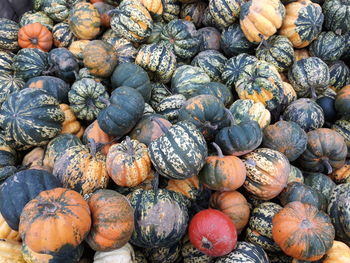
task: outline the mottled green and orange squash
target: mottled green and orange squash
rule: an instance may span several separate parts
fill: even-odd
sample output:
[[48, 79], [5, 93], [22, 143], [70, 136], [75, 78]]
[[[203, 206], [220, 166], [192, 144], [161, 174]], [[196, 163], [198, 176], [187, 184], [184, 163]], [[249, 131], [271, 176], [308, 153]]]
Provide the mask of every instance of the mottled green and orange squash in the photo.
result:
[[344, 87], [337, 93], [335, 103], [335, 108], [339, 114], [345, 118], [346, 119], [350, 120], [350, 85], [348, 85]]
[[20, 241], [20, 236], [19, 232], [12, 229], [7, 223], [1, 214], [0, 215], [0, 239], [4, 239], [16, 241]]
[[288, 179], [288, 183], [295, 182], [305, 183], [304, 182], [304, 177], [302, 171], [298, 168], [296, 166], [290, 165], [290, 173]]
[[240, 14], [240, 25], [245, 36], [251, 42], [259, 43], [264, 39], [266, 39], [275, 34], [282, 25], [282, 21], [285, 15], [285, 8], [282, 3], [278, 0], [251, 0], [247, 2], [242, 4]]
[[320, 5], [309, 0], [299, 0], [286, 5], [286, 15], [283, 21], [281, 29], [279, 30], [279, 34], [286, 36], [292, 43], [295, 48], [303, 48], [309, 45], [319, 34], [322, 30], [322, 25], [324, 20], [324, 16]]
[[65, 115], [65, 119], [63, 123], [62, 122], [62, 127], [61, 134], [73, 134], [77, 136], [79, 138], [81, 138], [84, 132], [84, 129], [78, 120], [71, 108], [66, 104], [60, 104], [60, 107], [64, 114]]
[[233, 96], [232, 92], [229, 87], [228, 87], [220, 82], [211, 82], [204, 84], [201, 88], [196, 90], [192, 95], [192, 96], [205, 95], [213, 95], [224, 103], [225, 107], [227, 107], [231, 105], [233, 101]]
[[80, 63], [82, 63], [83, 57], [83, 51], [86, 46], [90, 41], [91, 40], [76, 40], [72, 42], [71, 43], [68, 48], [68, 49], [75, 57]]
[[92, 218], [92, 224], [91, 229], [86, 239], [86, 240], [90, 247], [96, 251], [110, 251], [124, 246], [129, 240], [134, 229], [134, 212], [127, 198], [115, 191], [111, 190], [102, 189], [96, 191], [89, 197], [88, 202]]
[[327, 0], [322, 7], [322, 10], [324, 14], [325, 18], [325, 28], [334, 32], [338, 30], [343, 34], [344, 34], [350, 31], [350, 19], [349, 21], [350, 4], [348, 1], [336, 0]]
[[20, 27], [22, 27], [28, 24], [30, 24], [38, 22], [45, 26], [46, 27], [51, 31], [52, 31], [54, 24], [53, 20], [44, 12], [42, 11], [35, 11], [32, 10], [25, 12], [20, 19], [19, 24]]
[[0, 49], [0, 74], [12, 74], [13, 72], [13, 70], [12, 66], [14, 54], [8, 51], [1, 51]]
[[53, 38], [53, 42], [56, 47], [63, 47], [68, 48], [71, 44], [74, 41], [78, 39], [76, 37], [73, 33], [70, 28], [69, 24], [65, 22], [62, 22], [55, 25], [52, 30]]
[[172, 179], [168, 181], [168, 185], [166, 187], [167, 190], [170, 190], [179, 193], [188, 198], [194, 201], [198, 198], [201, 192], [201, 189], [198, 177], [196, 176], [192, 176], [194, 177], [186, 178], [188, 179], [178, 180]]
[[332, 174], [329, 175], [336, 184], [350, 183], [350, 163], [348, 160], [343, 166], [333, 171]]
[[[20, 231], [23, 242], [22, 251], [23, 255], [27, 262], [31, 259], [29, 262], [75, 262], [80, 256], [77, 250], [80, 244], [89, 233], [91, 225], [91, 215], [88, 204], [78, 192], [62, 188], [56, 188], [42, 192], [28, 203], [21, 214], [20, 227]], [[42, 239], [38, 239], [39, 235]]]
[[329, 64], [330, 79], [329, 84], [330, 88], [337, 92], [344, 87], [349, 83], [350, 83], [350, 69], [343, 61], [339, 60]]
[[19, 25], [15, 22], [11, 20], [4, 18], [0, 18], [0, 34], [2, 37], [0, 41], [0, 49], [13, 52], [18, 50], [19, 48], [18, 41], [18, 37]]
[[186, 99], [184, 95], [180, 94], [176, 94], [163, 98], [155, 107], [155, 111], [159, 114], [163, 115], [166, 118], [173, 124], [177, 122], [180, 108], [183, 106], [186, 101]]
[[327, 214], [308, 204], [303, 204], [300, 202], [293, 202], [288, 204], [279, 212], [275, 215], [272, 221], [272, 235], [275, 242], [279, 245], [283, 252], [292, 257], [301, 260], [308, 260], [313, 261], [321, 259], [327, 251], [331, 248], [335, 235], [335, 231], [330, 218]]
[[89, 40], [95, 38], [99, 34], [100, 30], [101, 20], [100, 15], [97, 9], [92, 4], [84, 2], [79, 2], [71, 9], [68, 20], [70, 28], [73, 33], [77, 38], [82, 39], [87, 39]]
[[236, 21], [239, 16], [239, 15], [241, 8], [241, 2], [237, 0], [221, 0], [217, 1], [211, 0], [209, 2], [209, 11], [215, 23], [220, 26], [224, 28], [225, 28], [231, 25]]
[[350, 157], [350, 121], [342, 119], [340, 120], [338, 120], [332, 125], [332, 129], [336, 131], [341, 135], [342, 135], [345, 141], [348, 150], [347, 157]]
[[42, 11], [46, 14], [55, 22], [61, 22], [67, 19], [69, 14], [69, 5], [68, 0], [43, 0], [41, 1], [33, 1], [33, 5], [34, 9], [38, 11]]
[[203, 14], [204, 10], [206, 9], [208, 5], [206, 2], [202, 1], [196, 1], [198, 2], [187, 3], [182, 5], [180, 14], [180, 18], [189, 21], [193, 22], [197, 29], [198, 28], [202, 26]]
[[163, 13], [163, 4], [161, 0], [136, 0], [138, 1], [148, 10], [150, 14], [156, 18], [161, 16]]
[[25, 85], [25, 81], [24, 83], [23, 79], [11, 74], [7, 73], [0, 73], [0, 106], [6, 100], [9, 95], [16, 91], [18, 91], [24, 87]]
[[323, 263], [329, 263], [338, 262], [340, 263], [342, 261], [346, 262], [350, 260], [350, 250], [349, 246], [342, 242], [334, 240], [332, 247], [328, 250], [323, 261]]
[[180, 2], [176, 0], [164, 0], [162, 1], [163, 7], [163, 13], [162, 18], [167, 22], [178, 18], [180, 11]]
[[113, 136], [110, 136], [101, 129], [99, 125], [97, 120], [95, 120], [86, 128], [82, 139], [85, 144], [89, 143], [90, 139], [93, 139], [95, 142], [98, 150], [105, 155], [107, 155], [110, 148], [116, 141]]
[[23, 257], [21, 251], [21, 242], [13, 240], [7, 239], [0, 239], [0, 261], [4, 262], [19, 263], [26, 263], [26, 262]]

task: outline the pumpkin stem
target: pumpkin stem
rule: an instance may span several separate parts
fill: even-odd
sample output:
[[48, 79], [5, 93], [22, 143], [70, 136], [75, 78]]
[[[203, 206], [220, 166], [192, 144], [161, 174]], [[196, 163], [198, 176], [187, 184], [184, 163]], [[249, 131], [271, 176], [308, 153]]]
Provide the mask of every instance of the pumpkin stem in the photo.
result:
[[251, 166], [256, 166], [256, 161], [251, 159], [248, 159], [244, 160], [246, 164], [250, 165]]
[[157, 195], [159, 183], [159, 173], [157, 172], [155, 172], [154, 177], [153, 181], [152, 179], [152, 184], [153, 190], [155, 193]]
[[232, 112], [226, 108], [225, 107], [225, 111], [228, 116], [228, 117], [230, 121], [230, 126], [234, 125], [234, 118]]
[[97, 146], [95, 140], [92, 138], [90, 138], [88, 139], [89, 143], [90, 151], [92, 156], [95, 157], [97, 150]]
[[310, 87], [311, 98], [314, 100], [318, 99], [317, 98], [317, 96], [316, 91], [314, 87]]
[[[270, 49], [271, 47], [271, 46], [263, 37], [262, 40], [260, 44], [262, 44], [266, 49]], [[260, 45], [259, 46], [260, 48]]]
[[264, 43], [263, 43], [265, 40], [264, 36], [260, 33], [257, 35], [260, 37], [261, 41], [256, 49], [256, 50], [260, 49], [261, 45], [264, 45]]
[[36, 38], [31, 38], [29, 39], [32, 44], [34, 45], [38, 45], [38, 39]]
[[109, 100], [110, 99], [104, 98], [106, 97], [99, 96], [98, 99], [100, 101], [108, 106], [111, 104]]
[[204, 123], [204, 127], [214, 130], [216, 130], [218, 127], [218, 125], [213, 125], [208, 121]]
[[322, 165], [327, 169], [327, 174], [331, 174], [333, 170], [332, 167], [329, 162], [329, 158], [327, 157], [322, 157], [321, 160]]
[[214, 142], [212, 142], [212, 144], [216, 150], [218, 154], [219, 158], [223, 158], [224, 156], [220, 147]]
[[206, 237], [202, 237], [201, 243], [202, 241], [202, 247], [206, 249], [212, 249], [213, 245], [212, 244]]
[[150, 120], [156, 122], [161, 129], [163, 133], [165, 133], [169, 130], [168, 129], [160, 120], [159, 121], [156, 117], [152, 116], [151, 115]]
[[57, 210], [57, 206], [51, 203], [40, 203], [39, 202], [38, 207], [43, 209], [46, 212], [51, 213], [55, 213]]
[[126, 136], [125, 142], [126, 140], [127, 151], [129, 155], [133, 156], [135, 154], [133, 145], [129, 136]]

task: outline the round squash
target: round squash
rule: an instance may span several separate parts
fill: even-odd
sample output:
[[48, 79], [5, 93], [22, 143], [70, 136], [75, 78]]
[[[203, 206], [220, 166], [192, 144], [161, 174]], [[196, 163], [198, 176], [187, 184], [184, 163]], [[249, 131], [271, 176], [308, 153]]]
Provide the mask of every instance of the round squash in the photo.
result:
[[196, 2], [183, 4], [181, 10], [180, 14], [180, 18], [184, 19], [184, 20], [193, 22], [196, 27], [196, 28], [200, 28], [202, 25], [203, 15], [202, 15], [204, 11], [207, 8], [208, 4], [202, 1], [198, 1]]
[[350, 183], [350, 164], [348, 160], [343, 166], [336, 170], [332, 172], [332, 173], [330, 176], [333, 181], [337, 184]]
[[176, 0], [164, 0], [162, 1], [163, 7], [163, 13], [162, 18], [167, 22], [178, 18], [180, 11], [180, 2]]
[[325, 27], [329, 30], [335, 32], [339, 30], [344, 34], [350, 31], [350, 19], [348, 15], [347, 15], [350, 10], [350, 6], [349, 2], [340, 0], [326, 0], [322, 7], [322, 10], [324, 14], [325, 18]]
[[38, 48], [42, 50], [43, 51], [47, 52], [51, 49], [53, 42], [52, 33], [43, 25], [39, 23], [32, 23], [34, 24], [29, 24], [22, 27], [18, 32], [18, 43], [21, 48]]
[[[128, 243], [126, 243], [123, 247], [109, 251], [106, 252], [96, 251], [93, 258], [93, 263], [99, 263], [114, 262], [133, 263], [138, 262], [136, 259], [137, 257], [132, 246]], [[92, 261], [88, 260], [85, 262], [79, 261], [79, 263], [89, 263]], [[147, 263], [147, 261], [144, 262], [142, 261], [138, 263]]]
[[337, 92], [342, 88], [346, 86], [350, 81], [350, 69], [343, 61], [339, 60], [329, 64], [330, 80], [329, 84], [330, 88]]
[[347, 157], [350, 157], [350, 121], [344, 120], [337, 120], [332, 127], [332, 129], [336, 131], [341, 135], [342, 135], [345, 141], [348, 150]]
[[176, 262], [180, 259], [181, 251], [181, 242], [178, 242], [171, 246], [166, 247], [146, 248], [142, 251], [149, 262], [158, 263], [167, 263]]
[[176, 94], [163, 98], [155, 107], [155, 111], [159, 114], [163, 115], [166, 118], [172, 123], [176, 123], [178, 120], [179, 111], [181, 107], [185, 104], [186, 100], [185, 96], [181, 94]]
[[42, 11], [35, 11], [31, 10], [24, 13], [20, 19], [19, 24], [20, 27], [22, 27], [28, 24], [32, 24], [38, 22], [46, 27], [51, 31], [52, 31], [54, 24], [53, 20], [44, 12]]
[[345, 118], [350, 120], [350, 85], [348, 85], [344, 87], [337, 93], [335, 103], [335, 108], [339, 114]]
[[18, 50], [19, 48], [18, 41], [18, 37], [19, 25], [15, 22], [9, 19], [5, 18], [0, 18], [0, 34], [2, 37], [0, 41], [0, 49], [1, 49], [13, 52]]
[[239, 16], [239, 15], [241, 8], [241, 2], [237, 0], [222, 0], [218, 1], [210, 0], [209, 3], [209, 11], [216, 25], [225, 28], [231, 25], [236, 21]]
[[192, 94], [192, 96], [205, 95], [212, 95], [216, 97], [223, 102], [226, 107], [230, 106], [232, 103], [233, 99], [233, 95], [230, 89], [225, 85], [219, 82], [208, 82], [210, 83], [203, 84], [203, 86]]
[[181, 254], [184, 263], [195, 263], [196, 261], [199, 262], [210, 262], [211, 258], [212, 257], [208, 256], [201, 252], [196, 248], [193, 245], [190, 241], [188, 237], [188, 235], [187, 235], [183, 238], [182, 243]]
[[25, 83], [21, 78], [17, 77], [14, 75], [6, 73], [0, 73], [0, 108], [2, 104], [2, 103], [7, 100], [8, 96], [14, 92], [18, 91], [24, 87]]
[[96, 150], [99, 151], [105, 155], [107, 155], [109, 150], [114, 143], [116, 141], [114, 137], [110, 136], [103, 131], [100, 127], [97, 120], [95, 120], [86, 128], [83, 137], [82, 141], [83, 139], [84, 144], [88, 144], [91, 139], [95, 140], [96, 146]]
[[37, 1], [33, 1], [33, 5], [34, 9], [39, 11], [40, 10], [47, 14], [54, 22], [61, 22], [68, 18], [69, 12], [69, 3], [67, 2], [71, 0], [35, 0]]
[[176, 180], [172, 179], [168, 181], [168, 183], [166, 187], [167, 190], [170, 190], [179, 193], [188, 198], [194, 201], [199, 197], [202, 191], [201, 187], [200, 186], [199, 180], [197, 176], [194, 176], [189, 178], [181, 180]]
[[83, 65], [83, 51], [86, 46], [90, 41], [91, 40], [74, 40], [69, 46], [68, 50], [72, 53], [79, 62], [79, 65]]
[[14, 54], [8, 51], [1, 51], [0, 49], [0, 74], [13, 74], [13, 69], [12, 67]]
[[71, 43], [77, 39], [76, 37], [71, 30], [69, 24], [65, 22], [62, 22], [55, 25], [52, 30], [53, 38], [53, 42], [55, 46], [60, 48], [63, 47], [68, 48], [68, 47]]

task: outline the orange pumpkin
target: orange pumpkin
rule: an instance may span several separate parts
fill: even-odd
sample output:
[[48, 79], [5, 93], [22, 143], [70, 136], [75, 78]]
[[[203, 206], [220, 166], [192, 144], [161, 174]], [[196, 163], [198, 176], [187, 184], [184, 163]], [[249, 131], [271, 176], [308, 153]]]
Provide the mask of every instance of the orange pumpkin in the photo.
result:
[[22, 162], [22, 165], [26, 167], [38, 166], [42, 166], [43, 164], [43, 162], [45, 151], [42, 147], [35, 147], [35, 148], [25, 155]]
[[166, 189], [176, 192], [177, 192], [183, 195], [192, 200], [196, 200], [200, 193], [200, 188], [199, 181], [197, 176], [195, 176], [182, 180], [175, 180], [173, 179], [169, 180]]
[[62, 124], [62, 127], [61, 134], [73, 134], [77, 136], [79, 138], [81, 138], [84, 132], [84, 128], [82, 127], [80, 123], [77, 119], [74, 113], [70, 107], [66, 104], [60, 104], [60, 107], [62, 111], [63, 111], [65, 116], [65, 120]]
[[157, 16], [161, 16], [163, 12], [163, 7], [162, 0], [138, 0], [150, 13], [151, 14]]
[[86, 46], [90, 41], [91, 40], [76, 40], [78, 41], [73, 41], [70, 45], [68, 49], [77, 59], [82, 61], [83, 59], [83, 51]]
[[130, 187], [136, 186], [142, 182], [149, 177], [151, 170], [151, 162], [146, 145], [135, 140], [131, 140], [127, 136], [126, 139], [120, 143], [112, 146], [109, 151], [107, 157], [106, 164], [107, 170], [109, 175], [117, 185], [121, 186]]
[[[1, 214], [0, 215], [0, 239], [6, 239], [15, 241], [19, 241], [20, 240], [20, 236], [19, 232], [16, 231], [10, 228], [10, 227], [5, 220]], [[1, 259], [0, 261], [1, 263]]]
[[134, 212], [127, 198], [115, 191], [109, 190], [98, 190], [92, 194], [88, 201], [89, 207], [92, 214], [92, 228], [86, 240], [92, 249], [96, 251], [108, 251], [122, 247], [128, 242], [134, 229]]
[[350, 249], [345, 243], [338, 241], [334, 241], [332, 246], [328, 251], [326, 254], [325, 258], [323, 259], [323, 263], [345, 263], [350, 262]]
[[334, 170], [330, 176], [335, 183], [339, 184], [346, 183], [350, 183], [350, 161], [347, 161], [343, 166], [338, 169]]
[[22, 27], [18, 32], [18, 42], [20, 47], [23, 48], [37, 48], [42, 50], [43, 51], [47, 52], [51, 49], [53, 42], [53, 37], [51, 32], [45, 26], [40, 23], [36, 22], [38, 23], [28, 24]]
[[250, 206], [246, 199], [242, 194], [237, 191], [228, 191], [226, 192], [215, 192], [211, 195], [210, 200], [210, 207], [219, 210], [229, 216], [234, 223], [236, 227], [238, 233], [240, 233], [248, 223], [250, 215]]

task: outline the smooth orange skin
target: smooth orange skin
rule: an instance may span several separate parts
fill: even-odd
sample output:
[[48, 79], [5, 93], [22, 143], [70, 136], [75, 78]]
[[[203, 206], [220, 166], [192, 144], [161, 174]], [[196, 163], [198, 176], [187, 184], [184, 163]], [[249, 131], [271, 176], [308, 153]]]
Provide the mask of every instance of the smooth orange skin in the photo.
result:
[[61, 134], [73, 134], [77, 136], [79, 138], [81, 138], [84, 132], [84, 128], [82, 127], [80, 123], [77, 119], [74, 113], [69, 106], [70, 105], [65, 104], [61, 104], [59, 105], [65, 116], [65, 120], [62, 124], [62, 127]]
[[[37, 48], [42, 50], [43, 51], [48, 52], [52, 47], [53, 41], [53, 37], [51, 32], [43, 25], [39, 23], [34, 23], [32, 24], [28, 24], [22, 27], [18, 32], [18, 42], [20, 47], [23, 48]], [[33, 42], [36, 41], [37, 43]]]
[[195, 200], [197, 196], [191, 192], [195, 191], [193, 190], [198, 190], [198, 192], [200, 187], [199, 185], [199, 181], [197, 176], [195, 176], [182, 180], [176, 180], [172, 179], [168, 181], [168, 185], [167, 185], [166, 189], [176, 192], [177, 192], [185, 196], [190, 199]]

